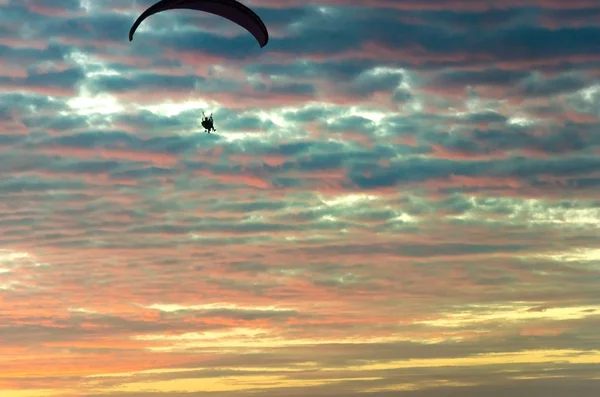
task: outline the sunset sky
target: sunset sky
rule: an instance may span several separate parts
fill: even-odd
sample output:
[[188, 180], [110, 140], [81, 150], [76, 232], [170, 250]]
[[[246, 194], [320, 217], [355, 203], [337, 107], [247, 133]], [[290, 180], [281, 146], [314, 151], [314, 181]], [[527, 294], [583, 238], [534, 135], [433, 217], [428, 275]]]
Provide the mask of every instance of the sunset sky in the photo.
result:
[[[600, 389], [600, 2], [596, 0], [243, 0], [265, 21], [271, 37], [263, 49], [247, 31], [223, 18], [193, 11], [168, 11], [145, 20], [129, 43], [128, 30], [139, 14], [155, 0], [0, 0], [0, 397], [457, 397], [597, 397]], [[202, 110], [214, 114], [216, 133], [206, 135], [198, 121]]]

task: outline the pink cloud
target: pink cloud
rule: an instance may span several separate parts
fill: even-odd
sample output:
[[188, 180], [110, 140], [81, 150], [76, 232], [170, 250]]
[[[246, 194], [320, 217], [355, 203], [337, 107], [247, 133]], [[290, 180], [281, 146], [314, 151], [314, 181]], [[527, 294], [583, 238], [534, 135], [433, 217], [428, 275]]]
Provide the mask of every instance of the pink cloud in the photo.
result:
[[84, 10], [80, 11], [67, 10], [60, 7], [53, 7], [35, 2], [26, 0], [25, 3], [29, 11], [42, 15], [50, 17], [71, 17], [84, 15], [85, 14]]
[[43, 96], [68, 97], [72, 97], [77, 95], [76, 89], [71, 89], [60, 87], [53, 87], [30, 85], [23, 85], [10, 82], [12, 83], [5, 83], [1, 86], [2, 90], [6, 92], [11, 91], [22, 91]]
[[277, 167], [282, 165], [286, 162], [292, 160], [282, 155], [261, 155], [237, 154], [233, 154], [228, 156], [229, 160], [236, 163], [246, 166], [252, 163], [263, 163], [268, 165], [272, 167]]
[[166, 153], [138, 152], [124, 149], [106, 149], [100, 148], [94, 149], [63, 147], [52, 147], [40, 150], [40, 153], [47, 155], [81, 159], [100, 158], [114, 160], [123, 160], [127, 161], [151, 163], [160, 167], [172, 167], [178, 162], [178, 155], [174, 154]]
[[[474, 11], [483, 11], [496, 8], [504, 9], [518, 7], [530, 7], [536, 5], [543, 8], [554, 9], [578, 9], [593, 8], [597, 6], [596, 0], [576, 0], [568, 2], [564, 2], [560, 0], [508, 0], [504, 1], [500, 4], [493, 0], [487, 0], [475, 2], [468, 0], [431, 0], [427, 1], [411, 0], [327, 0], [320, 3], [321, 5], [344, 6], [359, 6], [375, 8], [394, 8], [400, 10], [433, 10]], [[304, 5], [303, 0], [289, 0], [284, 6], [276, 0], [255, 0], [255, 6], [262, 6], [272, 8], [281, 8]]]

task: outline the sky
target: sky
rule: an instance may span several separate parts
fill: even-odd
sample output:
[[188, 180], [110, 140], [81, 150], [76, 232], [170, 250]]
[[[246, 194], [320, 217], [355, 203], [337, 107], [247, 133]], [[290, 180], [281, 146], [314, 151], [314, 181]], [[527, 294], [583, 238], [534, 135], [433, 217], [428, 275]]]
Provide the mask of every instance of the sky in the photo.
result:
[[[262, 50], [248, 32], [223, 18], [194, 11], [168, 11], [145, 20], [129, 43], [128, 29], [152, 0], [0, 0], [0, 395], [4, 397], [182, 397], [200, 396], [329, 397], [593, 397], [600, 389], [600, 156], [600, 3], [596, 0], [321, 0], [245, 0], [265, 22], [271, 41]], [[198, 120], [202, 111], [214, 114], [216, 133], [205, 134]]]

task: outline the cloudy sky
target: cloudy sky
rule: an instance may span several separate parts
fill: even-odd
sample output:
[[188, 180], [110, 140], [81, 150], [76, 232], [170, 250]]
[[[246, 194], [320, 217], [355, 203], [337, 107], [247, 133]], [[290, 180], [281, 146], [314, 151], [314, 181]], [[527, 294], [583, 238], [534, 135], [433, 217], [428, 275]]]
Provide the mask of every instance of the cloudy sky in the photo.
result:
[[[132, 22], [154, 0], [0, 0], [0, 394], [4, 397], [182, 397], [186, 396], [345, 397], [407, 397], [596, 396], [600, 386], [600, 237], [600, 3], [596, 0], [508, 0], [498, 1], [436, 0], [247, 0], [269, 28], [271, 40], [262, 50], [250, 34], [225, 19], [192, 11], [169, 11], [145, 20], [131, 43], [127, 36]], [[203, 134], [198, 118], [202, 110], [214, 113], [217, 134]]]

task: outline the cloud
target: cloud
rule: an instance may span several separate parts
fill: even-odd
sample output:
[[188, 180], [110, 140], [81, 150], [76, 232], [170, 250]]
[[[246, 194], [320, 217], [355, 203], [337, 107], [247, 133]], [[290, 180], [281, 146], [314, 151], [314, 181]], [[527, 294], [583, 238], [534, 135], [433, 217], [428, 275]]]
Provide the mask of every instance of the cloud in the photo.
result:
[[[269, 396], [412, 396], [591, 395], [598, 387], [597, 248], [600, 106], [597, 3], [590, 0], [507, 0], [500, 5], [491, 1], [329, 0], [314, 4], [257, 0], [251, 4], [270, 29], [270, 43], [261, 50], [247, 31], [225, 19], [194, 12], [174, 11], [148, 18], [130, 43], [126, 33], [137, 15], [154, 1], [59, 2], [0, 0], [0, 340], [0, 395], [172, 396], [211, 391], [216, 395], [259, 393]], [[214, 116], [216, 133], [204, 134], [199, 122], [203, 112]]]

